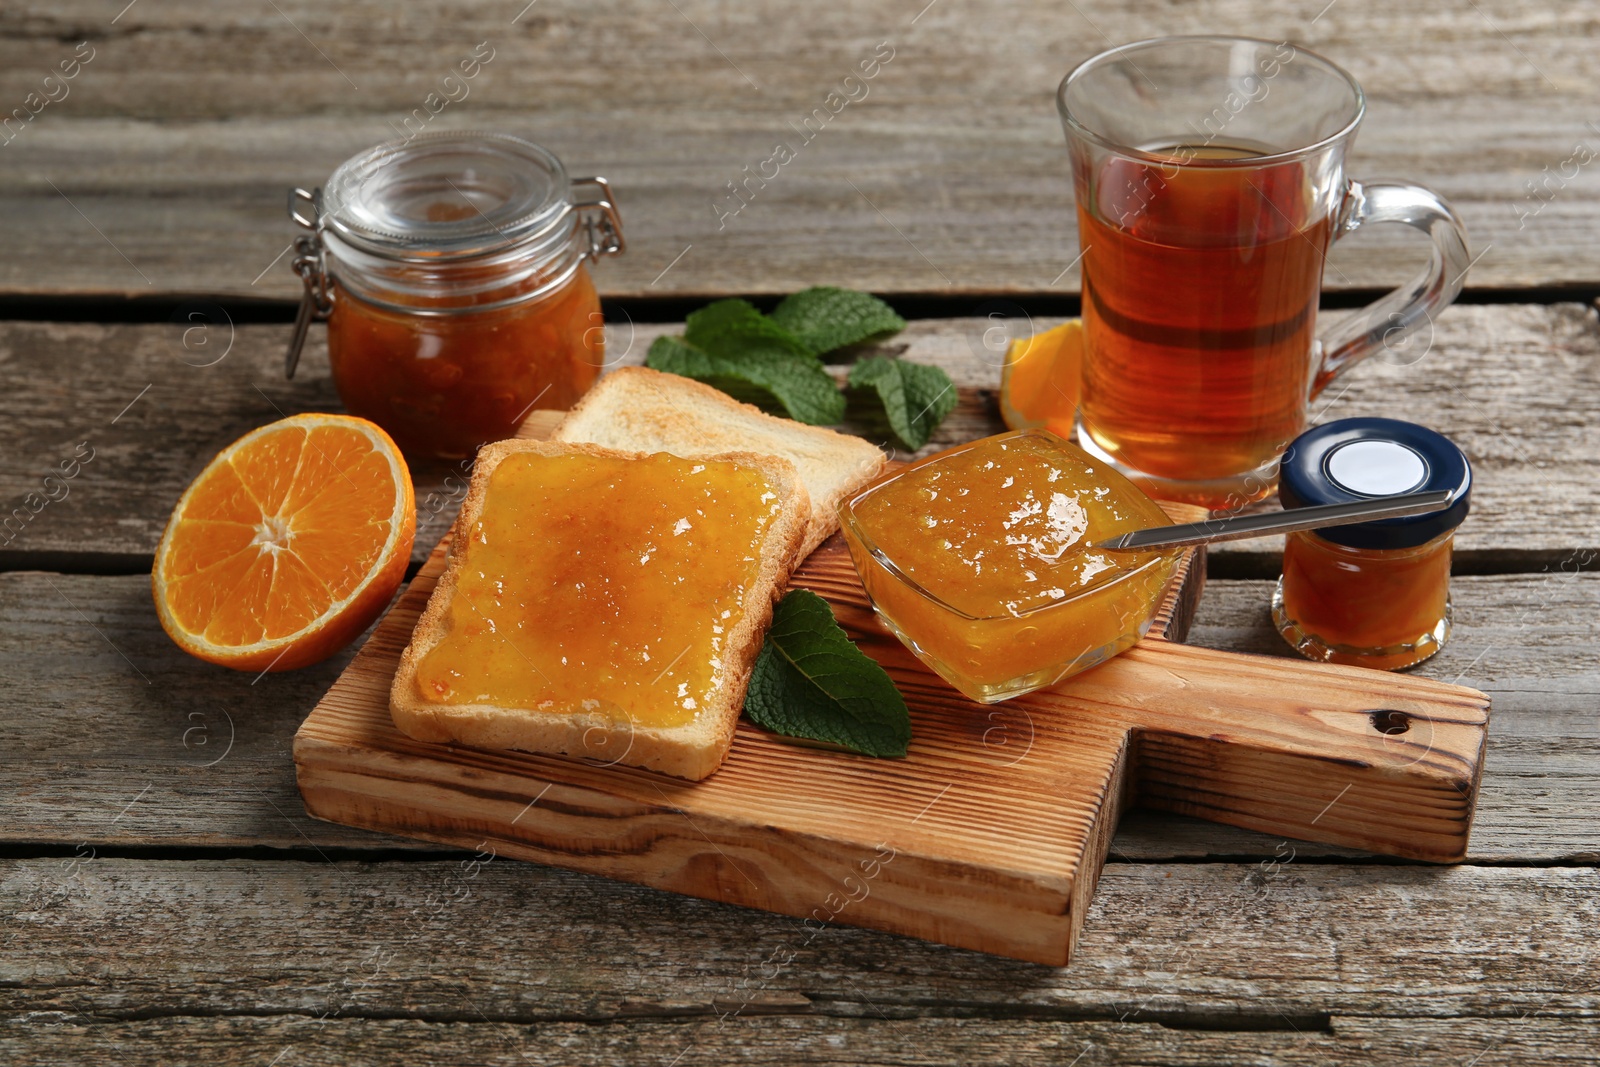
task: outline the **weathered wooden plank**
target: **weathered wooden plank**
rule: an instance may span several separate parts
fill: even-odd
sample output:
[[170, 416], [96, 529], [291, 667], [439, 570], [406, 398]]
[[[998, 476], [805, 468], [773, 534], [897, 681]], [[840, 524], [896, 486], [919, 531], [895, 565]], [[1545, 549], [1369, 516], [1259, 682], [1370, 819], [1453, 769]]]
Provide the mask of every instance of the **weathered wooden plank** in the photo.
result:
[[[85, 1059], [136, 1067], [166, 1067], [179, 1054], [188, 1062], [259, 1065], [280, 1054], [283, 1062], [386, 1066], [394, 1062], [484, 1065], [666, 1063], [681, 1053], [680, 1064], [857, 1064], [883, 1062], [905, 1065], [985, 1064], [1060, 1067], [1076, 1056], [1095, 1065], [1198, 1067], [1221, 1063], [1259, 1067], [1329, 1067], [1413, 1062], [1420, 1055], [1439, 1062], [1564, 1067], [1585, 1061], [1593, 1051], [1594, 1021], [1586, 1018], [1442, 1019], [1334, 1018], [1318, 1029], [1314, 1020], [1281, 1018], [1280, 1029], [1257, 1031], [1182, 1029], [1151, 1023], [987, 1018], [775, 1017], [750, 1012], [732, 1019], [641, 1018], [601, 1027], [586, 1021], [538, 1023], [346, 1018], [320, 1020], [303, 1016], [192, 1016], [105, 1022], [78, 1015], [45, 1013], [0, 1019], [0, 1055], [16, 1067], [56, 1067], [66, 1046]], [[797, 1001], [788, 1011], [805, 1011]]]
[[[1584, 862], [1600, 861], [1600, 832], [1591, 816], [1576, 818], [1554, 837], [1547, 815], [1570, 804], [1575, 812], [1592, 806], [1600, 781], [1600, 665], [1592, 646], [1593, 614], [1574, 599], [1600, 590], [1600, 576], [1555, 570], [1533, 577], [1457, 577], [1452, 584], [1455, 631], [1443, 652], [1416, 670], [1431, 676], [1476, 687], [1493, 695], [1488, 749], [1471, 852], [1487, 861], [1503, 842], [1541, 840], [1547, 848], [1562, 840], [1570, 858]], [[1199, 645], [1277, 656], [1294, 655], [1275, 630], [1269, 615], [1271, 582], [1211, 580], [1188, 640]], [[1125, 858], [1175, 854], [1151, 847], [1195, 833], [1190, 856], [1226, 855], [1233, 846], [1197, 823], [1178, 827], [1150, 813], [1134, 812], [1125, 818], [1113, 848]], [[1268, 842], [1258, 836], [1246, 854], [1257, 854]]]
[[[81, 324], [0, 322], [0, 345], [9, 387], [0, 400], [0, 451], [11, 459], [0, 472], [0, 520], [10, 516], [21, 532], [0, 532], [0, 565], [73, 567], [81, 555], [129, 569], [146, 568], [167, 516], [183, 487], [227, 441], [283, 413], [338, 409], [319, 327], [294, 382], [283, 380], [280, 361], [288, 327]], [[1600, 549], [1591, 503], [1600, 492], [1600, 335], [1593, 310], [1576, 304], [1460, 306], [1448, 309], [1412, 349], [1358, 367], [1315, 407], [1319, 421], [1349, 415], [1396, 414], [1443, 430], [1463, 445], [1479, 471], [1473, 512], [1457, 538], [1461, 564], [1494, 569], [1592, 566]], [[1004, 348], [987, 318], [917, 321], [880, 350], [946, 367], [961, 388], [961, 405], [928, 446], [929, 451], [1002, 429], [995, 400]], [[420, 524], [415, 555], [419, 562], [446, 529], [465, 491], [460, 472], [433, 466], [415, 471]], [[43, 475], [75, 456], [85, 441], [94, 456], [37, 515], [11, 516], [31, 493], [44, 493]], [[652, 338], [677, 326], [621, 323], [610, 329], [612, 365], [641, 362]], [[1276, 574], [1277, 548], [1264, 541], [1215, 546], [1214, 556], [1255, 575]], [[1059, 320], [1016, 319], [1009, 328], [1013, 335], [1046, 328]], [[871, 435], [873, 426], [846, 427]]]
[[[0, 576], [0, 674], [8, 683], [0, 734], [0, 840], [107, 847], [413, 848], [411, 843], [309, 820], [300, 804], [288, 747], [294, 731], [346, 662], [348, 654], [303, 671], [254, 677], [204, 665], [180, 653], [155, 623], [146, 578], [13, 573]], [[1600, 788], [1600, 673], [1586, 621], [1600, 613], [1600, 574], [1457, 578], [1454, 587], [1459, 630], [1443, 652], [1418, 672], [1486, 690], [1494, 701], [1480, 802], [1468, 856], [1486, 862], [1594, 862], [1600, 858], [1600, 833], [1591, 814]], [[1218, 856], [1272, 856], [1279, 840], [1196, 821], [1132, 812], [1112, 845], [1112, 861]], [[1210, 581], [1189, 640], [1205, 646], [1288, 656], [1267, 617], [1268, 582]], [[1340, 849], [1295, 844], [1302, 854], [1341, 855]]]
[[[227, 325], [212, 307], [209, 327], [192, 326], [180, 315], [176, 324], [157, 325], [0, 322], [0, 355], [8, 366], [8, 391], [0, 400], [0, 449], [15, 461], [0, 471], [0, 528], [0, 565], [72, 568], [83, 564], [146, 570], [172, 507], [186, 485], [225, 444], [256, 426], [299, 411], [343, 410], [328, 373], [325, 331], [316, 328], [293, 382], [282, 377], [282, 354], [289, 327]], [[413, 559], [420, 564], [447, 529], [464, 497], [468, 466], [441, 464], [413, 464], [419, 523]], [[963, 389], [961, 405], [941, 429], [935, 442], [956, 443], [1000, 429], [991, 397], [979, 389]], [[641, 363], [652, 339], [682, 326], [624, 324], [611, 332], [610, 366]], [[975, 358], [954, 334], [931, 350], [929, 359], [946, 363]], [[75, 475], [58, 485], [61, 464], [80, 459]], [[999, 381], [976, 366], [966, 370], [965, 379]], [[859, 424], [845, 427], [869, 434], [878, 427]], [[907, 334], [939, 336], [920, 325]]]
[[[1294, 0], [1214, 0], [1175, 8], [1159, 1], [1042, 6], [1014, 0], [932, 6], [881, 1], [825, 11], [763, 4], [541, 4], [527, 11], [488, 0], [408, 9], [403, 16], [370, 1], [218, 9], [196, 0], [115, 10], [83, 0], [8, 13], [0, 46], [0, 100], [39, 111], [0, 152], [0, 211], [9, 221], [0, 292], [294, 294], [297, 283], [282, 263], [267, 269], [289, 241], [283, 190], [321, 182], [344, 157], [427, 117], [428, 93], [455, 96], [425, 128], [495, 127], [534, 134], [577, 168], [613, 178], [629, 225], [630, 253], [601, 274], [608, 293], [784, 291], [823, 281], [888, 291], [1075, 291], [1075, 223], [1052, 90], [1070, 65], [1109, 45], [1172, 32], [1244, 33], [1305, 43], [1349, 67], [1369, 91], [1370, 111], [1352, 160], [1354, 173], [1430, 182], [1457, 203], [1483, 256], [1470, 279], [1475, 286], [1592, 285], [1600, 281], [1600, 188], [1593, 165], [1592, 56], [1600, 30], [1582, 4], [1529, 13], [1507, 0], [1468, 5], [1344, 0], [1328, 11]], [[1416, 270], [1420, 249], [1403, 234], [1378, 231], [1356, 237], [1333, 256], [1326, 284], [1341, 289], [1394, 285]], [[781, 140], [797, 154], [768, 181], [751, 177], [746, 208], [726, 186], [756, 174]], [[72, 81], [41, 84], [83, 40], [94, 53]], [[474, 79], [442, 85], [481, 42], [493, 53]], [[886, 47], [875, 78], [846, 85], [834, 117], [826, 97]], [[800, 124], [809, 117], [821, 131], [808, 141]], [[41, 88], [66, 97], [39, 107]]]
[[0, 806], [11, 840], [58, 841], [90, 850], [115, 842], [157, 845], [315, 847], [409, 847], [395, 838], [319, 826], [305, 815], [296, 791], [289, 746], [294, 730], [351, 656], [349, 652], [302, 671], [256, 676], [206, 666], [180, 652], [155, 621], [148, 577], [97, 578], [17, 573], [0, 576], [0, 661], [8, 690], [0, 730]]
[[12, 860], [0, 864], [0, 919], [9, 949], [0, 964], [8, 1013], [66, 1012], [110, 1019], [227, 1013], [505, 1020], [528, 1024], [635, 1017], [789, 1010], [864, 1017], [959, 1014], [1138, 1023], [1199, 1021], [1231, 1029], [1311, 1025], [1316, 1016], [1555, 1018], [1593, 1017], [1600, 1004], [1593, 985], [1593, 927], [1600, 918], [1600, 871], [1593, 868], [1417, 867], [1302, 863], [1288, 853], [1260, 864], [1126, 864], [1107, 867], [1075, 965], [1059, 970], [836, 925], [808, 928], [788, 919], [489, 857], [422, 863], [287, 863], [278, 861]]

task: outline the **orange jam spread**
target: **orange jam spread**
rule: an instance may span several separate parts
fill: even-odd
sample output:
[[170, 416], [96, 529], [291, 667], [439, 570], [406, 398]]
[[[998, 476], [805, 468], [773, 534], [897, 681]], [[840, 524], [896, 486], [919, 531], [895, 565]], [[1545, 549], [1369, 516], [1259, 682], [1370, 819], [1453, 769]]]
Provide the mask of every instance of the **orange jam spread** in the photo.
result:
[[931, 457], [879, 483], [847, 505], [846, 532], [857, 567], [880, 615], [919, 656], [960, 690], [980, 701], [998, 700], [1057, 681], [1127, 648], [1148, 628], [1178, 553], [1104, 552], [1088, 545], [1126, 531], [1169, 522], [1158, 506], [1122, 476], [1093, 462], [1085, 453], [1050, 432], [1035, 430], [996, 436]]
[[332, 376], [348, 411], [381, 424], [410, 457], [466, 457], [483, 443], [511, 437], [532, 409], [570, 409], [597, 379], [604, 361], [604, 333], [598, 295], [586, 268], [581, 265], [570, 280], [552, 294], [492, 310], [475, 311], [472, 303], [510, 300], [545, 283], [538, 274], [520, 284], [476, 294], [469, 302], [443, 303], [387, 292], [380, 294], [387, 302], [418, 304], [418, 314], [377, 305], [345, 290], [340, 293], [327, 323]]
[[779, 497], [761, 470], [733, 462], [683, 459], [663, 453], [641, 458], [513, 453], [492, 470], [478, 518], [468, 532], [452, 602], [446, 635], [422, 660], [416, 677], [422, 698], [440, 704], [482, 704], [588, 714], [640, 726], [671, 727], [690, 723], [726, 679], [722, 658], [728, 637], [743, 618], [745, 598], [760, 574], [762, 542], [778, 511]]
[[1303, 636], [1309, 634], [1323, 661], [1394, 670], [1421, 662], [1437, 651], [1448, 632], [1449, 586], [1453, 538], [1453, 529], [1419, 546], [1395, 549], [1362, 549], [1334, 543], [1310, 531], [1288, 535], [1282, 564], [1281, 612]]

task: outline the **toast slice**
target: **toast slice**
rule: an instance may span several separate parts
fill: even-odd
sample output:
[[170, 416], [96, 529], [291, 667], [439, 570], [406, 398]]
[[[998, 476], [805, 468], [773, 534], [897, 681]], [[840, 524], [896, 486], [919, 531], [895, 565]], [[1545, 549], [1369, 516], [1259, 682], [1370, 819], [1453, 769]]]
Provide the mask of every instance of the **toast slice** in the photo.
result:
[[802, 560], [839, 528], [838, 505], [877, 477], [888, 464], [883, 451], [864, 439], [774, 416], [693, 379], [640, 367], [629, 367], [605, 375], [555, 428], [551, 440], [590, 443], [623, 450], [664, 451], [687, 458], [737, 450], [774, 454], [794, 463], [811, 497], [811, 519], [801, 551]]
[[811, 511], [805, 486], [790, 461], [764, 453], [733, 453], [690, 460], [666, 454], [622, 452], [585, 444], [506, 440], [480, 450], [464, 506], [452, 530], [447, 565], [405, 650], [391, 690], [391, 712], [397, 728], [416, 740], [598, 759], [698, 780], [712, 773], [726, 757], [773, 607], [797, 561]]

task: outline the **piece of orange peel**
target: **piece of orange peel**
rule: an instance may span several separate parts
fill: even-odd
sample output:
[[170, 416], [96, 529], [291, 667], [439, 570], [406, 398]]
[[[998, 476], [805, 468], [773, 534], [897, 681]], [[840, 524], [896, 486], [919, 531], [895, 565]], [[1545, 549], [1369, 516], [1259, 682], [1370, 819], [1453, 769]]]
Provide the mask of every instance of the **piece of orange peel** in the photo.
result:
[[1007, 427], [1012, 430], [1045, 427], [1067, 438], [1072, 434], [1079, 395], [1082, 351], [1082, 327], [1080, 319], [1072, 319], [1047, 331], [1014, 341], [1009, 346], [1002, 374], [999, 404], [1002, 417]]

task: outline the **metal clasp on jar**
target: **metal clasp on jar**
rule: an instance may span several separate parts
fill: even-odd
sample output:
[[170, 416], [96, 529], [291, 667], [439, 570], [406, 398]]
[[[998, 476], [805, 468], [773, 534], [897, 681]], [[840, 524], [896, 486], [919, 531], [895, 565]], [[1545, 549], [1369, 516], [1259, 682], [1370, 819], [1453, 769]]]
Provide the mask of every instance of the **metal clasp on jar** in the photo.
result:
[[325, 320], [332, 308], [332, 296], [319, 227], [322, 210], [322, 192], [320, 187], [312, 190], [296, 187], [290, 191], [288, 199], [289, 214], [296, 223], [308, 232], [297, 237], [294, 243], [295, 255], [291, 263], [292, 269], [301, 277], [305, 289], [297, 314], [286, 353], [285, 370], [286, 378], [292, 379], [312, 321]]
[[[603, 176], [592, 176], [572, 179], [571, 184], [574, 191], [574, 205], [578, 212], [589, 241], [589, 258], [619, 254], [625, 251], [625, 241], [620, 215], [615, 205], [610, 184]], [[578, 199], [578, 191], [587, 185], [598, 191], [598, 195], [583, 199]]]

